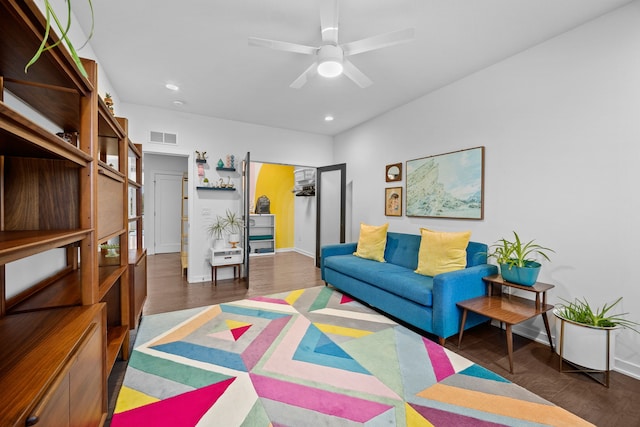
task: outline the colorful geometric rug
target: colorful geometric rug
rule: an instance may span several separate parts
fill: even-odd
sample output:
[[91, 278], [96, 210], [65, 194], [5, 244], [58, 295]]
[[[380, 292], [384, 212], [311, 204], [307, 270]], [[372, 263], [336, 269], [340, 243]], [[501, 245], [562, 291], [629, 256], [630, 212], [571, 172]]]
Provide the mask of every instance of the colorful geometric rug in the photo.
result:
[[112, 427], [133, 426], [219, 426], [223, 427], [338, 426], [576, 426], [591, 425], [582, 419], [427, 339], [328, 287], [318, 287], [212, 306], [143, 317], [111, 423]]

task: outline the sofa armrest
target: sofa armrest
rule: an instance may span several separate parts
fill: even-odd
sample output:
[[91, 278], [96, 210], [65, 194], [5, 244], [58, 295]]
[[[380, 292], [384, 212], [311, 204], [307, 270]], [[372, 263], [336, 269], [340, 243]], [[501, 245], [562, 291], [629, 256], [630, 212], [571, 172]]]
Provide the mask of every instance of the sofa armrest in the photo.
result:
[[325, 278], [324, 269], [324, 260], [328, 257], [332, 256], [353, 254], [356, 250], [358, 244], [354, 242], [352, 243], [348, 243], [334, 244], [322, 246], [321, 251], [321, 266], [321, 277], [324, 281]]
[[457, 302], [481, 296], [486, 295], [486, 285], [481, 278], [499, 273], [496, 265], [483, 264], [463, 269], [441, 274], [434, 276], [433, 283], [433, 325], [434, 333], [440, 337], [446, 338], [459, 332], [461, 317], [461, 310], [456, 305]]

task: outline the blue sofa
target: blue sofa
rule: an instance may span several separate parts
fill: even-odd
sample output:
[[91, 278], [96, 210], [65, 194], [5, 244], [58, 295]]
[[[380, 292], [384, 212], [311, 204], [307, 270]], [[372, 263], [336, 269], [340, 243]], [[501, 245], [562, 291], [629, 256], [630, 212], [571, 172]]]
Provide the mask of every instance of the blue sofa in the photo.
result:
[[[487, 264], [487, 245], [470, 241], [467, 247], [467, 267], [461, 270], [444, 273], [431, 277], [418, 274], [414, 272], [418, 264], [418, 255], [421, 239], [419, 235], [388, 232], [384, 258], [387, 261], [383, 263], [354, 256], [357, 244], [351, 243], [328, 245], [321, 248], [321, 269], [322, 279], [328, 284], [398, 319], [429, 333], [438, 336], [440, 344], [444, 345], [446, 338], [458, 333], [461, 319], [461, 310], [456, 306], [457, 302], [486, 294], [486, 286], [481, 278], [498, 273], [497, 266]], [[470, 312], [465, 323], [465, 330], [489, 319]]]

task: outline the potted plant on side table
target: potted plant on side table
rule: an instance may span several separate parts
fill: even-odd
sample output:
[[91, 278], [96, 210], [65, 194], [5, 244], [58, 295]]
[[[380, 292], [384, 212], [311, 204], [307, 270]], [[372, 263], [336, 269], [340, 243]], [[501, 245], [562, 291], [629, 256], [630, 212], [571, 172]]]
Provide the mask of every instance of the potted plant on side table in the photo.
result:
[[624, 328], [639, 332], [636, 328], [639, 324], [623, 317], [629, 313], [610, 314], [610, 310], [614, 308], [623, 298], [619, 297], [613, 304], [606, 304], [601, 308], [595, 308], [585, 299], [576, 299], [572, 302], [564, 300], [554, 308], [553, 312], [558, 320], [555, 324], [557, 344], [556, 351], [560, 356], [560, 372], [576, 372], [576, 370], [563, 371], [563, 360], [580, 367], [577, 371], [588, 373], [604, 373], [604, 382], [592, 376], [597, 381], [608, 387], [611, 364], [615, 357], [615, 338], [613, 334], [618, 330]]
[[217, 215], [216, 218], [208, 227], [208, 231], [210, 236], [214, 238], [213, 249], [218, 250], [225, 248], [225, 241], [223, 237], [223, 233], [227, 230], [227, 223], [225, 219]]
[[527, 286], [533, 286], [536, 282], [542, 265], [534, 259], [534, 255], [538, 255], [550, 262], [547, 252], [554, 252], [553, 250], [537, 244], [532, 240], [525, 243], [520, 238], [518, 234], [514, 231], [514, 240], [512, 241], [502, 238], [495, 244], [491, 246], [492, 250], [488, 255], [489, 258], [495, 258], [500, 267], [501, 274], [504, 280], [509, 282]]
[[230, 232], [229, 239], [229, 243], [231, 244], [232, 248], [236, 248], [236, 246], [240, 241], [240, 232], [243, 225], [243, 222], [236, 213], [228, 210], [226, 212], [226, 218], [224, 219], [229, 232]]

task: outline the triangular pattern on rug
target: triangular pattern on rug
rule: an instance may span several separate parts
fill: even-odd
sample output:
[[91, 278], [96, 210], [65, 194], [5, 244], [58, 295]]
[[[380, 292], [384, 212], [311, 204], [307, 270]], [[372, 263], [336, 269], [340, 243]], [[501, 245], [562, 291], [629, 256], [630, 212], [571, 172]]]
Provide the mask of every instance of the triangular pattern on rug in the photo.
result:
[[414, 404], [409, 404], [411, 407], [433, 426], [445, 426], [468, 427], [506, 427], [505, 425], [482, 420], [453, 412], [450, 412]]
[[113, 415], [111, 427], [128, 427], [132, 426], [141, 427], [149, 426], [158, 427], [194, 427], [200, 419], [228, 388], [235, 378], [230, 378], [221, 382], [147, 405]]
[[258, 394], [262, 398], [272, 400], [296, 407], [308, 409], [330, 416], [344, 419], [361, 423], [365, 423], [395, 408], [391, 405], [308, 386], [254, 374], [250, 374], [251, 380]]
[[340, 304], [346, 304], [350, 303], [354, 301], [354, 299], [348, 296], [343, 294], [340, 300]]
[[366, 374], [371, 374], [339, 346], [323, 333], [314, 325], [310, 324], [303, 338], [295, 351], [293, 359], [330, 367]]

